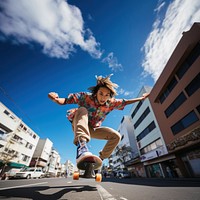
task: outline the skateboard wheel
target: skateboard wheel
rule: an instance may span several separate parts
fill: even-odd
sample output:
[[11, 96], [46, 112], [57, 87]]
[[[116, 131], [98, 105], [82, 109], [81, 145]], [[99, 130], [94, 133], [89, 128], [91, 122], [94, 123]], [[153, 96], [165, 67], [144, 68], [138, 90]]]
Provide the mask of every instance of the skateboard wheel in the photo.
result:
[[73, 176], [73, 180], [79, 180], [79, 172], [74, 172]]
[[102, 180], [102, 174], [97, 173], [95, 177], [95, 181], [97, 182], [101, 182]]

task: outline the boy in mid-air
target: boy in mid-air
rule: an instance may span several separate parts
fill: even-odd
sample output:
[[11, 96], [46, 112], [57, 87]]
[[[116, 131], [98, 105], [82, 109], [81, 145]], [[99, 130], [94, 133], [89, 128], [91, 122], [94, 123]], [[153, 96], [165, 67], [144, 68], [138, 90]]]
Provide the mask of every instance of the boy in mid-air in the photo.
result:
[[103, 149], [99, 152], [99, 156], [102, 160], [108, 158], [112, 153], [115, 148], [118, 144], [121, 138], [120, 133], [113, 129], [108, 127], [101, 127], [101, 125], [107, 115], [114, 109], [123, 110], [125, 106], [139, 101], [143, 100], [149, 96], [149, 93], [144, 93], [142, 97], [131, 99], [116, 99], [115, 96], [117, 95], [116, 88], [119, 86], [110, 80], [110, 76], [104, 77], [98, 75], [96, 86], [91, 87], [88, 89], [92, 93], [82, 92], [69, 94], [67, 98], [60, 98], [57, 93], [51, 91], [48, 95], [51, 100], [61, 105], [70, 104], [78, 104], [78, 108], [70, 109], [72, 110], [67, 111], [67, 116], [69, 120], [72, 124], [72, 128], [74, 133], [74, 144], [77, 145], [77, 153], [76, 162], [78, 163], [83, 157], [89, 155], [93, 155], [89, 151], [87, 147], [87, 143], [92, 138], [107, 140], [107, 142]]

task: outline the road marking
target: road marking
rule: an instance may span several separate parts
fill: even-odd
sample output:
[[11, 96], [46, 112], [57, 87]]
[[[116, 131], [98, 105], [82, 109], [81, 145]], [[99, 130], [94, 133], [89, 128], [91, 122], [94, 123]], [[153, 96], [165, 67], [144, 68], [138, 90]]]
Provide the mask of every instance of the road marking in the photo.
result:
[[111, 194], [100, 185], [96, 185], [97, 189], [98, 192], [101, 198], [101, 200], [116, 200]]
[[32, 186], [35, 185], [39, 185], [49, 183], [47, 182], [40, 182], [42, 183], [38, 183], [23, 185], [17, 186], [2, 188], [0, 188], [0, 190], [4, 190], [17, 188], [26, 187]]

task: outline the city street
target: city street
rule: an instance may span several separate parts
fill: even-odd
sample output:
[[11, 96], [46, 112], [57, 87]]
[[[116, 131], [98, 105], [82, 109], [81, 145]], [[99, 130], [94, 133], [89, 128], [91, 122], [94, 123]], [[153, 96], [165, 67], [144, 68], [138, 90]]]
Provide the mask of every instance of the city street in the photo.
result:
[[128, 179], [104, 178], [101, 183], [96, 182], [92, 179], [81, 179], [77, 181], [73, 180], [70, 176], [69, 178], [45, 178], [41, 179], [21, 180], [0, 180], [0, 199], [7, 199], [14, 200], [18, 199], [22, 200], [22, 199], [45, 200], [45, 199], [52, 200], [62, 199], [63, 200], [79, 200], [83, 199], [92, 200], [159, 200], [200, 200], [200, 179], [133, 179]]

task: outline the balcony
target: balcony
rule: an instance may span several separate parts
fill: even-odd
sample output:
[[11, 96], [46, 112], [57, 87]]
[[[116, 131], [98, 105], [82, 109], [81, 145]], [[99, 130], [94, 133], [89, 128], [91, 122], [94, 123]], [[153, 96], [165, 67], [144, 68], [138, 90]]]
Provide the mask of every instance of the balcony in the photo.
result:
[[37, 166], [43, 167], [47, 166], [47, 163], [43, 161], [38, 161], [37, 164]]

